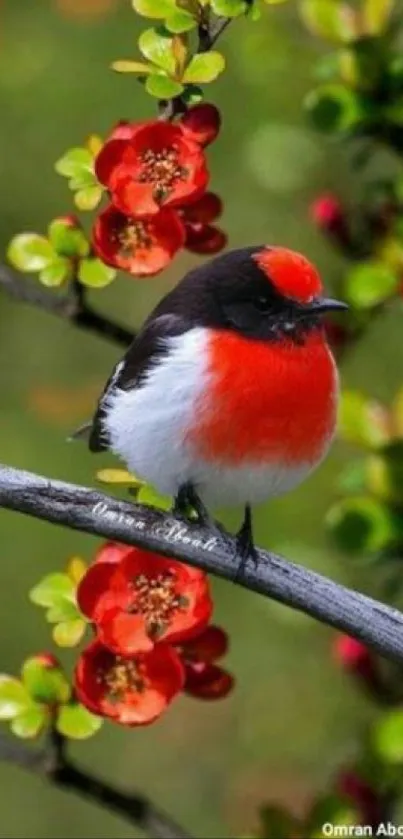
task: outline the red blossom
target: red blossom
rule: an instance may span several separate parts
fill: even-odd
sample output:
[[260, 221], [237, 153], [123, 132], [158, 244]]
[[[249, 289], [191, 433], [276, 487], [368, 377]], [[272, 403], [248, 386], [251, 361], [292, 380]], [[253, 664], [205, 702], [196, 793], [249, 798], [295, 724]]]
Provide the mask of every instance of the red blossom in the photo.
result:
[[43, 653], [38, 653], [31, 657], [30, 661], [35, 661], [44, 668], [49, 669], [60, 668], [60, 663], [57, 657], [53, 653], [47, 652], [41, 652]]
[[227, 244], [227, 236], [222, 230], [211, 223], [217, 219], [222, 213], [222, 201], [215, 193], [207, 192], [194, 202], [183, 208], [180, 213], [185, 225], [186, 235], [185, 247], [190, 251], [197, 254], [215, 254], [222, 250]]
[[130, 124], [116, 129], [112, 138], [105, 143], [95, 162], [95, 168], [98, 179], [111, 193], [113, 202], [120, 211], [128, 215], [145, 216], [157, 213], [162, 205], [179, 205], [193, 200], [204, 191], [208, 181], [208, 174], [204, 154], [199, 144], [192, 139], [180, 125], [162, 121], [153, 121], [135, 126]]
[[337, 197], [331, 194], [325, 194], [316, 198], [311, 207], [311, 216], [316, 225], [320, 228], [328, 230], [333, 229], [344, 219], [344, 212], [341, 203]]
[[164, 644], [157, 644], [151, 651], [124, 659], [103, 646], [99, 640], [94, 640], [83, 652], [77, 664], [75, 674], [75, 689], [78, 699], [93, 713], [110, 718], [123, 725], [130, 726], [149, 724], [159, 717], [175, 696], [181, 691], [184, 681], [184, 671], [180, 660], [174, 649]]
[[198, 635], [192, 639], [182, 644], [179, 649], [181, 656], [185, 662], [195, 662], [212, 663], [223, 657], [226, 653], [228, 649], [228, 637], [226, 632], [219, 627], [213, 625], [209, 625]]
[[57, 216], [52, 220], [62, 223], [67, 227], [81, 228], [81, 224], [77, 216], [73, 214], [64, 214], [66, 215]]
[[207, 103], [203, 103], [194, 106], [187, 111], [180, 120], [180, 124], [187, 136], [201, 145], [206, 146], [215, 140], [219, 132], [221, 124], [221, 116], [219, 111], [214, 104]]
[[120, 562], [124, 558], [132, 552], [132, 547], [116, 542], [111, 541], [103, 544], [96, 553], [94, 558], [94, 562], [116, 563]]
[[232, 675], [222, 668], [214, 664], [200, 663], [186, 665], [186, 679], [184, 688], [184, 692], [196, 698], [207, 700], [214, 700], [224, 698], [231, 692], [234, 682]]
[[155, 215], [140, 219], [125, 215], [110, 204], [96, 219], [93, 231], [93, 247], [99, 257], [107, 264], [130, 273], [135, 276], [153, 276], [166, 267], [179, 249], [183, 246], [185, 239], [184, 226], [175, 212], [170, 209], [162, 209]]
[[134, 548], [118, 563], [99, 561], [90, 567], [79, 586], [77, 596], [80, 609], [96, 625], [100, 639], [109, 648], [122, 656], [151, 649], [155, 643], [162, 641], [179, 643], [199, 633], [208, 622], [212, 609], [212, 605], [207, 577], [202, 571], [161, 556]]
[[186, 227], [186, 240], [185, 247], [191, 252], [200, 255], [212, 255], [217, 253], [224, 249], [227, 243], [227, 236], [222, 230], [211, 225], [201, 225], [199, 226], [191, 225]]
[[368, 690], [372, 698], [383, 701], [385, 697], [385, 688], [382, 682], [376, 658], [374, 654], [365, 644], [358, 640], [347, 635], [340, 635], [336, 640], [334, 644], [334, 655], [336, 660], [342, 667], [347, 672], [356, 677], [363, 687]]
[[206, 627], [198, 636], [182, 644], [177, 648], [185, 668], [186, 678], [184, 692], [196, 698], [213, 700], [226, 697], [233, 687], [234, 680], [231, 674], [214, 663], [228, 651], [228, 636], [221, 628], [212, 625]]

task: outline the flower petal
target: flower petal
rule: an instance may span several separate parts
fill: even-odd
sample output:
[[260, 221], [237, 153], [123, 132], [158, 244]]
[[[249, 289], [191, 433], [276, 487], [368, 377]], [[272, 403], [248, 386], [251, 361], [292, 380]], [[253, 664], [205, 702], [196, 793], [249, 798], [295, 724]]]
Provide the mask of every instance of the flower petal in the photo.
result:
[[187, 136], [198, 143], [202, 146], [206, 146], [216, 139], [220, 129], [221, 121], [221, 116], [219, 111], [214, 104], [207, 103], [201, 103], [189, 109], [181, 119], [180, 124]]
[[125, 659], [115, 656], [96, 639], [85, 649], [78, 662], [75, 673], [75, 688], [77, 696], [84, 706], [96, 714], [108, 717], [124, 725], [145, 725], [154, 721], [181, 690], [184, 683], [184, 669], [176, 652], [167, 645], [159, 644], [148, 653]]
[[166, 267], [179, 249], [183, 246], [185, 238], [184, 226], [176, 213], [168, 209], [163, 209], [154, 216], [140, 219], [125, 215], [111, 205], [98, 216], [93, 229], [93, 245], [98, 257], [108, 264], [126, 271], [136, 276], [150, 276], [158, 273]]

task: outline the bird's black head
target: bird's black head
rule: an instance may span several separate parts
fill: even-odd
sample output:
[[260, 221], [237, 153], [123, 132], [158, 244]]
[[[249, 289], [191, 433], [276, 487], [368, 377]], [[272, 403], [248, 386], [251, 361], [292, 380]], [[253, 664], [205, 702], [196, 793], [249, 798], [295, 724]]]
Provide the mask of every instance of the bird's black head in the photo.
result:
[[256, 246], [229, 252], [189, 272], [178, 286], [162, 301], [153, 314], [174, 314], [185, 320], [189, 326], [202, 326], [235, 330], [249, 337], [260, 340], [274, 340], [286, 337], [300, 344], [307, 332], [321, 324], [322, 316], [329, 311], [347, 309], [346, 304], [322, 296], [322, 285], [316, 269], [305, 257], [288, 249]]

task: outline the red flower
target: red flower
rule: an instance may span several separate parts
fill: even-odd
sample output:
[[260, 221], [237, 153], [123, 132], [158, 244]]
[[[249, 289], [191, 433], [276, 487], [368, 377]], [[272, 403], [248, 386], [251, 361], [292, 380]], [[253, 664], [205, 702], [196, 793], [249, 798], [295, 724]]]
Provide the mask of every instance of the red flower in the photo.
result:
[[190, 108], [183, 116], [179, 122], [188, 137], [203, 146], [206, 146], [215, 140], [219, 132], [221, 123], [221, 116], [219, 111], [214, 104], [204, 103]]
[[225, 655], [228, 649], [228, 636], [221, 628], [213, 625], [208, 625], [199, 635], [179, 646], [179, 651], [185, 662], [194, 662], [213, 663]]
[[200, 663], [186, 666], [186, 678], [184, 690], [187, 694], [199, 699], [212, 700], [224, 698], [229, 694], [233, 687], [234, 683], [233, 677], [226, 671], [217, 665], [211, 664]]
[[220, 628], [212, 625], [206, 627], [203, 632], [193, 639], [182, 644], [177, 648], [185, 668], [186, 677], [184, 691], [191, 696], [202, 699], [215, 699], [224, 698], [232, 689], [235, 679], [226, 671], [214, 663], [228, 651], [228, 635]]
[[127, 545], [120, 543], [111, 541], [103, 544], [96, 553], [94, 558], [94, 562], [117, 563], [130, 554], [133, 548]]
[[161, 641], [180, 642], [197, 634], [208, 622], [212, 609], [207, 578], [202, 571], [161, 556], [133, 548], [118, 564], [99, 561], [91, 566], [79, 586], [77, 594], [79, 606], [83, 613], [96, 624], [101, 641], [109, 648], [122, 655], [127, 655], [151, 649], [155, 643]]
[[197, 254], [215, 254], [222, 250], [227, 244], [227, 236], [222, 230], [211, 223], [217, 219], [222, 213], [222, 201], [215, 193], [207, 192], [196, 201], [183, 208], [180, 212], [182, 218], [185, 224], [186, 234], [186, 238], [185, 247], [190, 251]]
[[360, 641], [347, 635], [341, 635], [335, 641], [334, 648], [335, 659], [345, 670], [353, 672], [367, 672], [368, 668], [372, 668], [373, 662], [373, 655], [369, 648]]
[[204, 191], [208, 178], [204, 154], [200, 146], [182, 129], [181, 125], [160, 121], [153, 121], [135, 126], [125, 126], [122, 138], [122, 127], [104, 146], [96, 159], [95, 168], [98, 179], [110, 190], [115, 206], [128, 215], [145, 216], [157, 213], [162, 205], [177, 205], [193, 200]]
[[344, 212], [341, 203], [337, 197], [331, 194], [325, 194], [316, 198], [311, 207], [311, 215], [313, 220], [318, 227], [327, 230], [333, 230], [344, 220]]
[[387, 688], [382, 679], [375, 654], [363, 643], [347, 635], [340, 635], [336, 640], [334, 644], [334, 653], [336, 661], [341, 665], [343, 669], [355, 677], [360, 682], [361, 686], [367, 690], [372, 698], [384, 702], [387, 698]]
[[104, 263], [126, 271], [136, 276], [151, 276], [161, 271], [172, 259], [177, 251], [183, 246], [185, 239], [185, 231], [182, 223], [174, 211], [169, 209], [162, 209], [156, 215], [140, 219], [127, 216], [110, 204], [97, 218], [93, 230], [93, 248]]
[[93, 713], [110, 718], [121, 724], [131, 726], [149, 724], [159, 717], [170, 702], [182, 689], [184, 677], [183, 667], [175, 650], [164, 644], [158, 644], [150, 652], [137, 655], [129, 659], [124, 659], [105, 648], [99, 640], [95, 640], [84, 650], [77, 664], [75, 674], [75, 688], [78, 699]]

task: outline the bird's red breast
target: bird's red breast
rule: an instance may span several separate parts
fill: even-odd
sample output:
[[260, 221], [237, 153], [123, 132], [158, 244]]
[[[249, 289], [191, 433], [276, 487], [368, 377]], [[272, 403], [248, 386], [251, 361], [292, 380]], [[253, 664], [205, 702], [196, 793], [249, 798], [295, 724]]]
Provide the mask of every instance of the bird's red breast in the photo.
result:
[[199, 455], [208, 461], [234, 467], [247, 462], [282, 462], [292, 467], [304, 463], [313, 463], [321, 457], [334, 431], [337, 405], [337, 371], [329, 349], [321, 332], [316, 330], [307, 335], [303, 347], [288, 340], [268, 342], [252, 340], [234, 332], [211, 330], [209, 340], [208, 384], [200, 399], [196, 426], [189, 430], [188, 435]]

